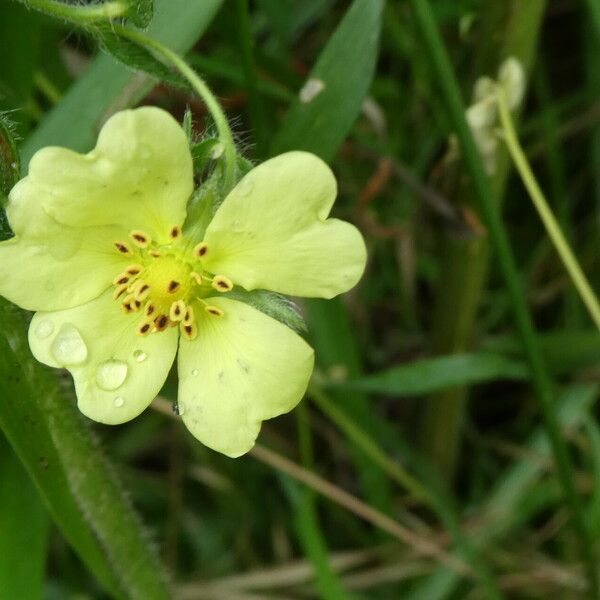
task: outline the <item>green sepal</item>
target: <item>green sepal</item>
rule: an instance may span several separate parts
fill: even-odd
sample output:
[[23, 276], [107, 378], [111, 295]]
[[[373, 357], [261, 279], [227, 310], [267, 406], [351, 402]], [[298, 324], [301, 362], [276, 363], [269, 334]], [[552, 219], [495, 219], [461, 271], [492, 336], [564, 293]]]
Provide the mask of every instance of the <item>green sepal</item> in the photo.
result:
[[222, 199], [222, 175], [221, 170], [218, 166], [209, 177], [195, 190], [190, 199], [187, 206], [187, 216], [183, 228], [185, 234], [190, 236], [200, 242], [204, 235], [205, 231]]
[[8, 194], [12, 188], [20, 178], [20, 158], [15, 139], [14, 128], [12, 123], [5, 113], [0, 112], [0, 205], [4, 206], [7, 200]]
[[258, 290], [248, 291], [236, 286], [232, 291], [228, 292], [227, 297], [247, 304], [280, 322], [298, 333], [307, 333], [307, 327], [304, 319], [297, 306], [291, 299], [284, 295], [266, 290]]

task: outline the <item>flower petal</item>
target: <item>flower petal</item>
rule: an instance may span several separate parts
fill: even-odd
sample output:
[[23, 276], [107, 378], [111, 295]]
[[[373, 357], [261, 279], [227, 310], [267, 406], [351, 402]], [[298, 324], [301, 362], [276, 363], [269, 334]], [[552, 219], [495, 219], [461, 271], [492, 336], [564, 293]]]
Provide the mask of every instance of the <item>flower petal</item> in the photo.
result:
[[115, 250], [114, 241], [121, 239], [121, 232], [113, 227], [91, 228], [87, 230], [64, 227], [47, 220], [45, 234], [17, 236], [0, 244], [0, 295], [28, 310], [61, 310], [88, 302], [110, 287], [112, 281], [131, 261]]
[[53, 367], [66, 367], [73, 375], [80, 411], [95, 421], [110, 424], [123, 423], [137, 416], [147, 407], [160, 390], [168, 374], [177, 350], [178, 330], [173, 329], [143, 337], [136, 334], [137, 315], [126, 315], [121, 312], [118, 305], [107, 292], [95, 300], [79, 307], [58, 312], [37, 313], [32, 320], [29, 331], [29, 343], [35, 357], [41, 362]]
[[260, 430], [261, 422], [289, 411], [300, 401], [305, 391], [313, 369], [314, 355], [312, 348], [292, 330], [244, 303], [220, 297], [206, 299], [210, 303], [225, 312], [221, 317], [210, 315], [198, 307], [198, 335], [194, 342], [181, 338], [178, 361], [180, 413], [185, 424], [195, 437], [209, 447], [231, 457], [240, 456], [251, 449]]
[[186, 135], [173, 117], [163, 110], [152, 106], [118, 112], [108, 120], [100, 132], [96, 148], [85, 156], [65, 148], [48, 147], [36, 152], [30, 163], [28, 176], [18, 183], [10, 194], [11, 202], [24, 209], [34, 203], [41, 203], [45, 211], [59, 223], [75, 227], [119, 225], [128, 229], [145, 230], [161, 240], [167, 240], [168, 231], [175, 225], [182, 225], [185, 217], [186, 204], [193, 189], [192, 161]]
[[362, 236], [354, 226], [336, 219], [327, 219], [336, 195], [336, 181], [329, 167], [317, 156], [304, 152], [290, 152], [262, 163], [245, 176], [224, 200], [207, 229], [204, 240], [208, 247], [204, 265], [209, 271], [227, 276], [236, 283], [249, 290], [261, 288], [296, 296], [330, 298], [351, 288], [358, 282], [364, 270], [366, 259], [366, 251]]

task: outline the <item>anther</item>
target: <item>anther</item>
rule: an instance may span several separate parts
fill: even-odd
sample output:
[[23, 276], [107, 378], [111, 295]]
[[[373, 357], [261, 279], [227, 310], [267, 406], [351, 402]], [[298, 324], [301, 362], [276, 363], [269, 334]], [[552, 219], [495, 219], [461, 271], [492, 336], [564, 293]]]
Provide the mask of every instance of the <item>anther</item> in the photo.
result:
[[131, 249], [127, 243], [118, 241], [114, 243], [114, 244], [117, 250], [121, 253], [125, 255], [129, 255], [133, 254], [133, 253]]
[[122, 304], [122, 310], [126, 313], [124, 314], [129, 314], [135, 310], [134, 304], [134, 300], [132, 295], [128, 295], [124, 300]]
[[148, 303], [145, 308], [145, 312], [146, 316], [151, 316], [155, 311], [155, 307], [153, 304], [149, 303]]
[[197, 334], [197, 327], [195, 323], [188, 325], [182, 325], [182, 332], [184, 336], [190, 340], [194, 340], [196, 338]]
[[180, 238], [182, 234], [182, 232], [181, 227], [177, 226], [175, 226], [171, 229], [170, 234], [169, 234], [172, 240], [176, 240]]
[[193, 270], [190, 274], [190, 277], [195, 281], [197, 285], [202, 285], [202, 276], [196, 272], [194, 271]]
[[162, 256], [162, 254], [159, 250], [153, 249], [151, 250], [149, 250], [148, 253], [151, 257], [156, 258], [158, 258]]
[[206, 305], [205, 307], [205, 311], [209, 314], [220, 317], [224, 315], [224, 311], [217, 307], [210, 305]]
[[149, 296], [150, 292], [150, 287], [147, 283], [142, 280], [138, 281], [134, 292], [134, 296], [137, 301], [143, 301]]
[[192, 307], [193, 306], [186, 306], [182, 321], [184, 325], [190, 325], [194, 323], [195, 319], [194, 311]]
[[201, 259], [207, 254], [208, 250], [208, 246], [206, 243], [202, 242], [203, 243], [200, 243], [194, 248], [193, 253], [196, 258]]
[[167, 287], [167, 291], [172, 294], [173, 293], [174, 293], [178, 290], [180, 286], [179, 282], [175, 280], [171, 280], [168, 285]]
[[152, 323], [147, 321], [144, 321], [138, 326], [137, 333], [142, 336], [146, 336], [150, 334], [152, 329]]
[[146, 248], [152, 241], [150, 236], [144, 232], [139, 230], [133, 230], [129, 234], [133, 241], [135, 245], [139, 246], [141, 248]]
[[157, 317], [154, 321], [154, 325], [156, 329], [156, 331], [162, 331], [166, 329], [169, 324], [169, 319], [167, 315], [162, 314]]
[[231, 280], [226, 277], [222, 275], [217, 275], [213, 278], [212, 285], [213, 288], [220, 292], [227, 292], [233, 290], [233, 284]]
[[124, 294], [128, 287], [129, 286], [125, 283], [126, 284], [121, 284], [117, 286], [113, 293], [113, 297], [112, 295], [113, 300], [116, 300]]
[[135, 277], [139, 275], [143, 270], [143, 266], [138, 264], [132, 264], [126, 268], [124, 272], [132, 277]]
[[128, 284], [130, 280], [130, 278], [126, 273], [122, 273], [118, 275], [117, 275], [111, 284], [115, 285], [122, 286], [120, 285]]
[[178, 300], [180, 301], [173, 302], [170, 308], [169, 314], [169, 318], [174, 322], [181, 321], [186, 311], [186, 306], [184, 300]]

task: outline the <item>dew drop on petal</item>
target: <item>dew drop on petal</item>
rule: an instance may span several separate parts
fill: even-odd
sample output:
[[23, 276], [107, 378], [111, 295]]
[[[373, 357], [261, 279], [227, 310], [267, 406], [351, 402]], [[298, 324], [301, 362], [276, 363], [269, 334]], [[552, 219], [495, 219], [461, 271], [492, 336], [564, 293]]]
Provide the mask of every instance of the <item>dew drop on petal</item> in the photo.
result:
[[192, 370], [192, 373], [191, 373], [193, 377], [197, 377], [199, 375], [199, 371], [196, 369]]
[[34, 332], [36, 337], [40, 339], [45, 339], [49, 337], [54, 331], [54, 326], [53, 322], [47, 319], [43, 319], [45, 320], [40, 321], [35, 328]]
[[61, 366], [79, 365], [86, 361], [88, 354], [88, 349], [78, 329], [73, 325], [69, 323], [65, 323], [61, 327], [50, 348], [52, 355]]
[[102, 363], [97, 367], [96, 374], [96, 384], [102, 389], [109, 391], [115, 390], [122, 386], [128, 374], [128, 367], [125, 362], [118, 360], [109, 360]]
[[113, 402], [115, 407], [119, 407], [118, 408], [123, 406], [125, 401], [124, 401], [123, 397], [119, 396], [116, 396], [118, 397], [115, 397]]
[[139, 363], [143, 362], [147, 359], [147, 355], [143, 350], [137, 349], [139, 350], [134, 351], [133, 356], [135, 361]]

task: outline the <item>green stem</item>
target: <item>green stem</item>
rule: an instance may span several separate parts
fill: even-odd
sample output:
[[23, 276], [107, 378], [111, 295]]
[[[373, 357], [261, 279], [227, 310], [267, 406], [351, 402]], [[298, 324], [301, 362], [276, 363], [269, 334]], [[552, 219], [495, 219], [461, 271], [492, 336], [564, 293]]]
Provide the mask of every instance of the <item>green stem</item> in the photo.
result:
[[141, 33], [118, 24], [113, 24], [113, 30], [119, 35], [145, 47], [150, 51], [156, 53], [178, 70], [189, 82], [205, 103], [215, 123], [221, 142], [224, 146], [225, 167], [224, 172], [224, 187], [227, 192], [235, 185], [236, 165], [236, 158], [237, 154], [233, 137], [228, 121], [221, 106], [208, 86], [200, 76], [175, 52], [155, 39], [148, 37]]
[[434, 12], [428, 0], [410, 0], [416, 22], [420, 30], [452, 122], [462, 150], [463, 158], [471, 176], [474, 189], [510, 297], [516, 323], [529, 364], [532, 381], [540, 406], [551, 443], [559, 477], [567, 503], [571, 510], [574, 528], [580, 538], [582, 555], [587, 571], [591, 598], [599, 598], [598, 580], [590, 535], [584, 523], [582, 505], [574, 484], [572, 464], [568, 449], [560, 430], [556, 413], [554, 389], [541, 354], [531, 318], [525, 299], [508, 236], [493, 197], [492, 189], [465, 117], [465, 108], [455, 74], [433, 17]]
[[573, 282], [597, 327], [600, 331], [600, 305], [597, 298], [570, 247], [533, 173], [526, 156], [519, 142], [506, 100], [504, 91], [497, 87], [496, 96], [501, 121], [504, 140], [516, 167], [545, 228]]
[[52, 0], [18, 0], [28, 7], [58, 18], [64, 19], [82, 24], [105, 20], [109, 20], [125, 16], [130, 6], [125, 2], [116, 1], [108, 2], [102, 4], [82, 5], [72, 5]]

